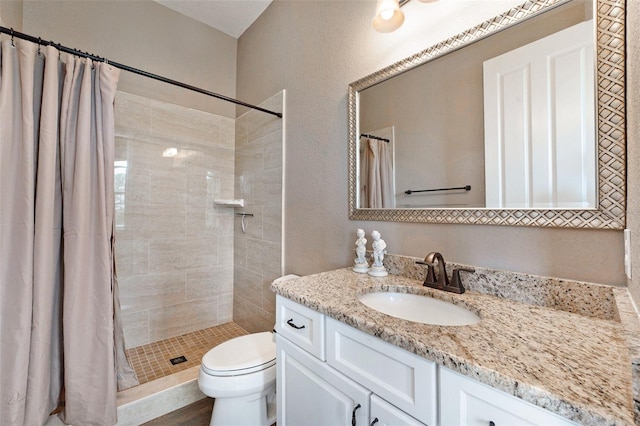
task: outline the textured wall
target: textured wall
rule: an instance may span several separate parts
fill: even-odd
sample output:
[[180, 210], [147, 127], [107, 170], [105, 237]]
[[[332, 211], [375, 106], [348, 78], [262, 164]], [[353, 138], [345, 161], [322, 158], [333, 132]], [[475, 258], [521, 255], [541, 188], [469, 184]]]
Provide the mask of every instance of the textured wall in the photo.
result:
[[[119, 91], [116, 98], [116, 254], [126, 347], [133, 347], [231, 321], [233, 302], [233, 209], [214, 206], [214, 198], [233, 198], [235, 120], [125, 93]], [[175, 156], [166, 156], [165, 150], [175, 148]]]
[[[235, 98], [236, 58], [237, 40], [223, 33], [162, 6], [152, 0], [124, 1], [90, 1], [57, 0], [53, 1], [24, 1], [23, 29], [26, 33], [98, 55], [123, 64], [231, 97]], [[229, 103], [123, 71], [118, 86], [119, 90], [229, 117], [235, 119], [235, 106]]]
[[[287, 88], [287, 158], [285, 214], [285, 273], [306, 274], [346, 266], [351, 262], [355, 231], [359, 226], [370, 234], [373, 229], [379, 230], [387, 243], [389, 252], [420, 257], [436, 249], [453, 261], [501, 269], [618, 285], [625, 285], [622, 231], [611, 231], [493, 226], [420, 224], [383, 222], [355, 222], [348, 219], [347, 200], [347, 88], [348, 84], [400, 59], [426, 48], [510, 7], [507, 1], [410, 2], [403, 8], [408, 16], [405, 25], [393, 34], [378, 34], [371, 29], [370, 23], [375, 7], [374, 1], [333, 2], [319, 1], [284, 1], [276, 0], [239, 40], [237, 90], [239, 98], [256, 102], [283, 88]], [[429, 11], [428, 16], [416, 23], [412, 14], [418, 8]]]
[[22, 8], [23, 0], [0, 0], [0, 24], [6, 27], [15, 29], [17, 31], [22, 31]]
[[[241, 217], [236, 216], [234, 235], [234, 291], [233, 320], [249, 332], [270, 331], [275, 323], [275, 295], [270, 289], [271, 282], [282, 275], [282, 188], [283, 154], [283, 119], [257, 111], [250, 111], [239, 117], [236, 124], [235, 197], [245, 199], [245, 208], [237, 208], [236, 212], [243, 211], [254, 215], [245, 219], [246, 233], [241, 232]], [[280, 92], [260, 104], [263, 108], [278, 112], [283, 112], [284, 92]]]

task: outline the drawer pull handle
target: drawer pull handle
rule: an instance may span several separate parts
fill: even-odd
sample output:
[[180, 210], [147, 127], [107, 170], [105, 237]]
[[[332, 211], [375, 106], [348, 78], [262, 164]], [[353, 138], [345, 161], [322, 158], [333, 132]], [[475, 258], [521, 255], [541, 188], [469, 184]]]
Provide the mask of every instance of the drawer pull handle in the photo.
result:
[[352, 426], [356, 426], [356, 412], [361, 406], [362, 405], [358, 404], [353, 408], [352, 415]]
[[287, 321], [287, 323], [288, 325], [296, 329], [304, 329], [306, 325], [298, 326], [293, 322], [293, 318], [292, 318]]
[[375, 424], [379, 422], [379, 419], [376, 417], [370, 424], [370, 426], [374, 426]]

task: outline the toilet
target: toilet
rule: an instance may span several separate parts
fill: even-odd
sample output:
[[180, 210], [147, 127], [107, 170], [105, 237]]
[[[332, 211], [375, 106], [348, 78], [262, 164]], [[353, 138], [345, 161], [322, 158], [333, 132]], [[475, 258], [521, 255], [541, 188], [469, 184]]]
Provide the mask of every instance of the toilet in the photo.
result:
[[197, 384], [204, 394], [215, 399], [210, 425], [215, 426], [270, 426], [276, 422], [276, 348], [271, 332], [261, 332], [233, 338], [211, 349], [203, 356]]

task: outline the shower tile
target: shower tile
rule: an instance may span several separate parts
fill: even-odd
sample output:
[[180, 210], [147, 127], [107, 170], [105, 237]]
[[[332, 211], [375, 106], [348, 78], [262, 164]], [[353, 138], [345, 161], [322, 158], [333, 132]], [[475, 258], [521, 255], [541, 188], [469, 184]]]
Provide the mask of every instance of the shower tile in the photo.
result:
[[148, 311], [131, 311], [121, 310], [122, 316], [123, 331], [126, 348], [138, 346], [149, 342], [149, 330]]
[[233, 293], [229, 293], [218, 296], [218, 321], [222, 323], [232, 321], [233, 317]]
[[220, 118], [219, 116], [196, 110], [166, 104], [167, 109], [157, 109], [153, 111], [151, 130], [151, 135], [189, 142], [196, 141], [213, 145], [218, 145], [220, 136]]
[[117, 232], [115, 242], [115, 256], [118, 276], [124, 278], [139, 275], [143, 275], [148, 273], [148, 244], [144, 241], [120, 239], [120, 234]]
[[256, 204], [265, 205], [281, 205], [282, 201], [282, 168], [275, 168], [259, 173], [256, 177], [256, 191], [254, 200]]
[[205, 298], [227, 293], [233, 292], [233, 270], [232, 266], [225, 266], [223, 267], [213, 267], [187, 271], [186, 274], [186, 296], [189, 300]]
[[168, 337], [176, 336], [197, 330], [217, 325], [217, 318], [218, 314], [217, 310], [218, 304], [216, 297], [169, 306], [159, 309], [154, 309], [150, 311], [150, 340], [154, 341]]
[[236, 298], [234, 298], [234, 322], [250, 333], [253, 333], [265, 331], [270, 331], [274, 328], [275, 316], [267, 312], [256, 306]]
[[236, 232], [234, 239], [233, 253], [234, 263], [234, 267], [237, 269], [242, 269], [246, 268], [247, 260], [247, 239], [244, 235], [239, 235]]
[[166, 307], [170, 305], [182, 303], [187, 300], [186, 291], [186, 281], [184, 272], [177, 272], [175, 273], [170, 273], [128, 277], [119, 279], [121, 308], [124, 310], [144, 310], [153, 308]]
[[282, 131], [279, 130], [264, 137], [262, 142], [264, 147], [264, 169], [266, 170], [274, 168], [282, 168], [282, 162], [283, 149], [282, 142]]
[[260, 138], [264, 136], [282, 129], [282, 120], [272, 115], [257, 111], [253, 111], [248, 112], [248, 138], [250, 144]]
[[140, 133], [149, 133], [151, 129], [151, 116], [152, 110], [143, 97], [133, 95], [123, 92], [117, 92], [115, 99], [115, 124], [116, 135], [122, 135]]
[[263, 225], [263, 239], [272, 242], [281, 243], [282, 229], [282, 209], [281, 205], [270, 205], [262, 208], [263, 215], [262, 219]]
[[271, 285], [275, 278], [273, 279], [263, 279], [262, 298], [262, 309], [271, 314], [275, 315], [276, 311], [276, 297], [275, 293], [271, 289]]
[[216, 198], [224, 198], [219, 196], [220, 192], [222, 174], [219, 171], [211, 170], [201, 166], [190, 166], [187, 173], [187, 189], [186, 193], [187, 197], [187, 204], [191, 206], [198, 206], [203, 208], [213, 206], [213, 200]]
[[261, 307], [262, 305], [262, 275], [259, 273], [249, 271], [249, 270], [236, 268], [234, 275], [234, 295], [248, 303]]
[[237, 198], [244, 198], [246, 202], [246, 205], [254, 205], [257, 203], [253, 201], [258, 195], [257, 193], [259, 189], [257, 186], [257, 181], [256, 177], [252, 174], [241, 175], [236, 174], [237, 177], [236, 182], [235, 192]]
[[229, 266], [233, 267], [234, 253], [234, 234], [227, 236], [222, 236], [218, 238], [218, 264], [221, 266]]
[[128, 166], [126, 175], [125, 194], [125, 211], [127, 206], [133, 204], [148, 204], [149, 202], [150, 181], [149, 170], [135, 170]]
[[231, 149], [235, 149], [235, 120], [230, 118], [224, 117], [220, 117], [220, 135], [219, 146]]
[[149, 241], [149, 267], [151, 271], [165, 272], [168, 271], [183, 271], [189, 268], [193, 268], [208, 267], [213, 265], [217, 265], [217, 240], [214, 238], [191, 238], [187, 239], [170, 239], [159, 241]]
[[247, 269], [270, 279], [274, 279], [281, 275], [281, 244], [261, 240], [247, 239], [247, 252], [251, 254], [249, 255], [250, 261], [247, 262]]
[[186, 214], [186, 206], [172, 205], [132, 205], [127, 208], [125, 215], [126, 227], [131, 227], [134, 231], [135, 238], [146, 240], [155, 240], [159, 239], [180, 237], [186, 234], [185, 218]]
[[236, 150], [246, 146], [248, 143], [248, 116], [246, 113], [237, 119], [236, 118], [235, 135], [235, 146]]
[[205, 168], [208, 170], [215, 170], [222, 174], [232, 174], [235, 166], [235, 150], [233, 149], [205, 145], [191, 144], [188, 148], [188, 164], [190, 168], [194, 166], [200, 166]]
[[260, 142], [256, 143], [250, 144], [236, 151], [236, 173], [243, 175], [254, 174], [264, 170], [264, 145]]
[[212, 207], [206, 208], [188, 206], [186, 219], [187, 237], [208, 237], [233, 236], [234, 216], [223, 212], [223, 214], [217, 214], [217, 210]]
[[187, 198], [186, 168], [179, 171], [175, 170], [165, 171], [151, 171], [149, 174], [149, 204], [161, 204], [182, 205], [186, 204]]

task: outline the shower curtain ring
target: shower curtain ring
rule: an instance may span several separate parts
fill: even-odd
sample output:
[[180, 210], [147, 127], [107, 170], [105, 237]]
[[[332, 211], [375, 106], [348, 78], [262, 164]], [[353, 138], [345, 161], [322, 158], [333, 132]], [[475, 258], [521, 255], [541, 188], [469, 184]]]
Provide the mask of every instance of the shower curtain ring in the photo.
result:
[[12, 47], [15, 47], [14, 38], [14, 30], [15, 29], [11, 28], [11, 43]]
[[42, 38], [38, 37], [38, 49], [37, 53], [39, 57], [41, 54], [41, 39]]

